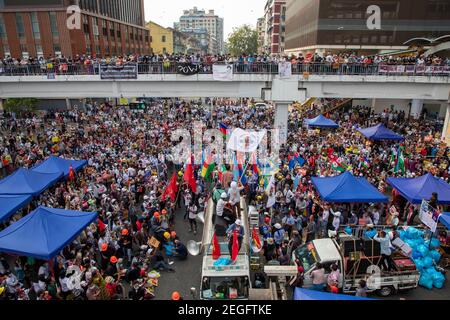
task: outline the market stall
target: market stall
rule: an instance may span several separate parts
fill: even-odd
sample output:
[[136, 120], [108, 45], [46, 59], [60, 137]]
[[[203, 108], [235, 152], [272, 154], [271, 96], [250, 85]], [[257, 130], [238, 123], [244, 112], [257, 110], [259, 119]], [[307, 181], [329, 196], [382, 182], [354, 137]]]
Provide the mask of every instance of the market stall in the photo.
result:
[[61, 158], [59, 157], [52, 156], [43, 162], [35, 166], [31, 169], [33, 172], [46, 173], [56, 173], [63, 172], [64, 177], [68, 177], [70, 170], [70, 165], [76, 173], [88, 164], [86, 160], [74, 160]]
[[310, 127], [317, 128], [340, 128], [338, 127], [340, 126], [330, 119], [329, 119], [322, 115], [319, 115], [319, 116], [313, 119], [309, 119], [305, 120], [306, 124]]
[[433, 175], [429, 173], [425, 175], [417, 178], [388, 178], [387, 181], [392, 187], [399, 191], [400, 194], [410, 202], [414, 204], [421, 204], [423, 199], [430, 200], [432, 193], [436, 192], [438, 195], [438, 204], [450, 204], [450, 185], [441, 179], [433, 176]]
[[354, 296], [341, 294], [336, 294], [323, 291], [308, 290], [300, 288], [296, 288], [294, 294], [294, 300], [299, 301], [315, 300], [326, 301], [346, 300], [350, 301], [351, 300], [374, 300], [367, 298]]
[[32, 195], [0, 195], [0, 222], [2, 222], [6, 220], [21, 208], [28, 204], [32, 199]]
[[384, 124], [380, 124], [376, 126], [363, 129], [358, 129], [358, 131], [368, 139], [371, 140], [376, 141], [389, 140], [398, 141], [402, 141], [406, 139], [400, 135], [399, 135], [386, 127], [385, 126]]
[[61, 171], [52, 173], [42, 173], [22, 168], [20, 168], [9, 176], [5, 178], [0, 181], [0, 195], [28, 195], [37, 196], [45, 190], [55, 183], [61, 178], [63, 174]]
[[97, 219], [97, 212], [84, 212], [50, 208], [44, 207], [39, 207], [28, 215], [0, 232], [0, 252], [16, 255], [31, 257], [43, 260], [49, 260], [56, 256], [65, 246], [69, 244], [91, 223]]
[[364, 178], [359, 178], [355, 177], [348, 171], [338, 176], [325, 178], [313, 177], [312, 181], [315, 187], [324, 201], [338, 203], [384, 203], [388, 202], [388, 198], [381, 193]]

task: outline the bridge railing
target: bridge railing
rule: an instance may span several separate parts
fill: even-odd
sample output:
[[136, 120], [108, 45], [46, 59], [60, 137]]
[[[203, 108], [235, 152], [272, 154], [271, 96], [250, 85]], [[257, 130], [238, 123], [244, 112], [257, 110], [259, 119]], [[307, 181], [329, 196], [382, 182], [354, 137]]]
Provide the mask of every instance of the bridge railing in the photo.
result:
[[[401, 75], [412, 76], [450, 76], [450, 66], [430, 66], [410, 64], [398, 65], [349, 63], [345, 64], [319, 63], [305, 63], [301, 64], [292, 64], [292, 74], [299, 75], [372, 75], [395, 76]], [[54, 74], [57, 75], [99, 75], [99, 64], [92, 64], [88, 65], [64, 63], [57, 65], [12, 65], [0, 66], [0, 76], [30, 76]], [[276, 63], [264, 63], [260, 62], [248, 63], [243, 63], [237, 62], [233, 64], [234, 74], [266, 74], [277, 75], [279, 71], [279, 65]], [[154, 62], [150, 63], [138, 63], [138, 74], [174, 74], [178, 73], [178, 63], [174, 62]], [[213, 74], [213, 65], [202, 63], [199, 74]]]

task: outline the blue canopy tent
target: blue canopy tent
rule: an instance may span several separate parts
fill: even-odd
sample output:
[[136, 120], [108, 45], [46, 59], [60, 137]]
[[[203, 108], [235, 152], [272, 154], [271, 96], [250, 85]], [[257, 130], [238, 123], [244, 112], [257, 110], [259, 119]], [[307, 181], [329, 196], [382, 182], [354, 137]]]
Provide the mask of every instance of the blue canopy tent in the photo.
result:
[[42, 173], [36, 172], [22, 168], [20, 168], [9, 176], [0, 181], [0, 195], [28, 195], [37, 196], [61, 178], [63, 173], [62, 172], [54, 173]]
[[445, 212], [440, 216], [439, 221], [447, 227], [447, 229], [450, 229], [450, 212]]
[[0, 232], [0, 252], [23, 256], [31, 257], [43, 260], [50, 260], [58, 254], [64, 247], [72, 242], [79, 234], [84, 229], [97, 218], [97, 212], [88, 212], [70, 211], [61, 209], [47, 208], [41, 206], [25, 217]]
[[31, 195], [0, 195], [0, 222], [2, 222], [6, 220], [16, 212], [23, 207], [33, 200]]
[[410, 202], [414, 204], [421, 204], [423, 199], [428, 200], [430, 199], [433, 192], [438, 193], [438, 204], [450, 204], [450, 185], [441, 179], [433, 176], [433, 175], [429, 173], [425, 175], [417, 178], [388, 178], [387, 181], [392, 187], [398, 190], [400, 194]]
[[307, 125], [311, 127], [326, 128], [340, 128], [338, 127], [340, 126], [330, 119], [329, 119], [322, 115], [319, 115], [319, 116], [313, 119], [307, 119], [306, 121]]
[[357, 130], [367, 138], [371, 140], [377, 141], [386, 140], [403, 141], [404, 139], [405, 138], [397, 134], [391, 130], [387, 128], [386, 128], [384, 124], [380, 124], [376, 126], [363, 129], [359, 129]]
[[301, 288], [296, 288], [294, 292], [294, 300], [298, 301], [301, 300], [318, 300], [325, 301], [348, 300], [374, 300], [367, 298], [354, 296], [342, 294], [337, 294], [321, 291], [309, 290]]
[[52, 173], [63, 172], [64, 177], [68, 177], [69, 173], [70, 165], [72, 165], [74, 171], [76, 172], [80, 170], [87, 165], [87, 160], [71, 160], [53, 156], [48, 158], [48, 159], [32, 168], [32, 171], [42, 173]]
[[338, 176], [322, 178], [317, 177], [313, 177], [312, 181], [320, 195], [322, 199], [328, 202], [347, 203], [377, 203], [388, 202], [388, 198], [381, 193], [364, 178], [356, 178], [348, 171]]

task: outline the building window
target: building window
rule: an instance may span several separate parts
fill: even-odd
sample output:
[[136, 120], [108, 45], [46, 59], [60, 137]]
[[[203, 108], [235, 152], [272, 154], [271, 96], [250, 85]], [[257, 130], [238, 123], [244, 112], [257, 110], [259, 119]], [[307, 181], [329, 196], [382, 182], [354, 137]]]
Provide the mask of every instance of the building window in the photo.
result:
[[20, 51], [23, 52], [28, 52], [27, 45], [25, 44], [20, 44]]
[[60, 52], [61, 52], [61, 48], [60, 44], [54, 44], [53, 48], [55, 53]]
[[121, 36], [121, 31], [119, 30], [117, 30], [117, 38], [119, 38], [120, 40]]
[[3, 47], [4, 56], [9, 56], [11, 55], [10, 50], [10, 49], [9, 45], [6, 45], [6, 43]]
[[18, 36], [19, 38], [23, 38], [25, 37], [24, 24], [22, 14], [18, 13], [16, 13], [16, 25]]
[[36, 52], [36, 54], [39, 56], [43, 55], [43, 49], [41, 45], [37, 45], [35, 46]]
[[50, 12], [49, 14], [50, 18], [50, 22], [52, 34], [54, 38], [59, 37], [59, 34], [57, 25], [57, 21], [56, 12]]
[[37, 12], [32, 12], [31, 14], [31, 18], [32, 28], [34, 39], [40, 39], [40, 31], [38, 19], [37, 14]]
[[164, 34], [162, 37], [162, 42], [165, 43], [166, 41], [166, 37]]
[[3, 16], [4, 15], [0, 14], [0, 38], [3, 39], [7, 39], [7, 35], [4, 21]]

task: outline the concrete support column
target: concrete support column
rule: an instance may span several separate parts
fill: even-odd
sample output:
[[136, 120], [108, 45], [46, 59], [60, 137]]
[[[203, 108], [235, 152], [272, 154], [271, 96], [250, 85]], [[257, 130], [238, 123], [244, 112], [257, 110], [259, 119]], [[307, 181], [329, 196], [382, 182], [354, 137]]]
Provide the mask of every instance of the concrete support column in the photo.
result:
[[274, 129], [279, 129], [280, 143], [286, 143], [288, 135], [288, 122], [289, 112], [288, 107], [290, 103], [288, 102], [276, 102], [275, 107], [276, 107], [275, 112], [275, 125]]
[[447, 146], [450, 146], [450, 92], [449, 94], [449, 98], [447, 102], [447, 106], [446, 111], [445, 120], [443, 128], [442, 139], [446, 142]]
[[419, 119], [421, 115], [423, 109], [424, 101], [419, 99], [413, 99], [411, 102], [411, 113], [410, 115], [416, 119]]
[[71, 102], [69, 98], [66, 98], [65, 101], [67, 110], [70, 110], [71, 108]]
[[4, 108], [3, 106], [4, 100], [0, 98], [0, 110], [2, 110], [3, 112]]

